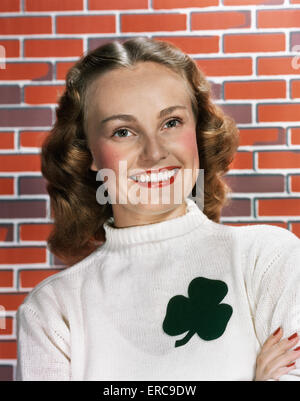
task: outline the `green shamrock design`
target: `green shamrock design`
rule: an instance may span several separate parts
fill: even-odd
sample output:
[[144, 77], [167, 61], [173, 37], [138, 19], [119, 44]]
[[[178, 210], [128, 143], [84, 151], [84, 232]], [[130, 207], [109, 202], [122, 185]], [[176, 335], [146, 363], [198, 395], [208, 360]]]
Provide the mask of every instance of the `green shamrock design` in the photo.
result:
[[188, 331], [187, 335], [183, 338], [175, 342], [175, 347], [185, 345], [192, 337], [196, 332], [201, 339], [208, 341], [213, 340], [221, 336], [225, 330], [233, 311], [232, 307], [226, 303], [220, 304], [220, 303], [228, 292], [228, 288], [225, 282], [218, 280], [214, 280], [201, 277], [196, 277], [190, 283], [188, 289], [189, 298], [182, 295], [176, 295], [169, 300], [167, 307], [166, 315], [163, 322], [163, 329], [166, 334], [174, 336], [184, 333]]

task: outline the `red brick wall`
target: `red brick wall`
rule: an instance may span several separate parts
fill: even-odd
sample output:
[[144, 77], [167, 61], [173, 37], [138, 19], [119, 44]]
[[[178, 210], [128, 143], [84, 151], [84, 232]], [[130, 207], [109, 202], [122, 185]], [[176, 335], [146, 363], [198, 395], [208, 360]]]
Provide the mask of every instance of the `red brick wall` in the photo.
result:
[[[240, 147], [226, 179], [233, 189], [231, 206], [223, 209], [222, 220], [223, 224], [268, 223], [287, 228], [300, 237], [300, 56], [300, 4], [300, 0], [37, 0], [0, 0], [0, 50], [5, 50], [6, 60], [0, 66], [0, 293], [0, 380], [14, 379], [16, 360], [16, 333], [15, 312], [27, 293], [41, 280], [64, 267], [46, 249], [46, 240], [51, 228], [49, 202], [40, 168], [40, 146], [53, 123], [56, 100], [63, 89], [66, 71], [83, 52], [112, 39], [124, 40], [130, 37], [144, 35], [171, 41], [193, 57], [212, 83], [216, 102], [235, 118], [240, 130]], [[295, 45], [299, 46], [298, 50], [292, 50]]]

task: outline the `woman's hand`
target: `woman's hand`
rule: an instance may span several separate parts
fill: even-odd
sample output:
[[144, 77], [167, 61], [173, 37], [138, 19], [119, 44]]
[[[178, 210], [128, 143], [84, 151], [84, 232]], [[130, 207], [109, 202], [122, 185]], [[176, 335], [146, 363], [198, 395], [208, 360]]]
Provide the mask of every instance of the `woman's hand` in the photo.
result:
[[256, 372], [255, 381], [265, 381], [269, 379], [278, 380], [280, 376], [284, 375], [295, 368], [295, 360], [300, 358], [300, 347], [292, 349], [297, 343], [299, 341], [299, 337], [297, 333], [293, 334], [289, 338], [281, 340], [283, 333], [283, 329], [279, 328], [266, 340], [256, 361]]

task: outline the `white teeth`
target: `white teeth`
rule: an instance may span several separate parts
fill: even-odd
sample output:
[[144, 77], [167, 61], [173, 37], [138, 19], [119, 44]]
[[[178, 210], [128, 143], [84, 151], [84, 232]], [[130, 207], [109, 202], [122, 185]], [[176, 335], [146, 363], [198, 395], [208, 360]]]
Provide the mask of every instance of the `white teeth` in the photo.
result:
[[152, 175], [151, 173], [151, 182], [157, 182], [157, 174], [153, 173]]
[[170, 171], [161, 172], [157, 174], [158, 173], [152, 173], [149, 175], [131, 176], [130, 179], [131, 177], [134, 181], [145, 182], [150, 182], [148, 181], [154, 182], [165, 181], [169, 180], [172, 176], [174, 176], [179, 169], [177, 168], [174, 169]]

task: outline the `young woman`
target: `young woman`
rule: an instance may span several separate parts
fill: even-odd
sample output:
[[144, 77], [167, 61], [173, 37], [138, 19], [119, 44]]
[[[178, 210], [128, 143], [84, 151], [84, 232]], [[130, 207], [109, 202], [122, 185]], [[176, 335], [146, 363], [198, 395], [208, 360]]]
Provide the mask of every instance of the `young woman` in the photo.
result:
[[[47, 180], [54, 221], [54, 229], [48, 240], [49, 249], [72, 267], [50, 277], [34, 288], [18, 310], [18, 355], [17, 380], [300, 380], [300, 357], [298, 333], [300, 329], [300, 240], [288, 230], [269, 225], [227, 226], [219, 223], [221, 210], [228, 200], [227, 195], [230, 190], [222, 179], [229, 167], [238, 146], [238, 131], [233, 120], [212, 102], [210, 85], [193, 60], [170, 43], [144, 38], [133, 38], [122, 43], [114, 42], [103, 45], [82, 58], [68, 73], [65, 92], [60, 100], [55, 126], [42, 148], [42, 173]], [[189, 196], [195, 192], [201, 172], [203, 172], [203, 210]]]

